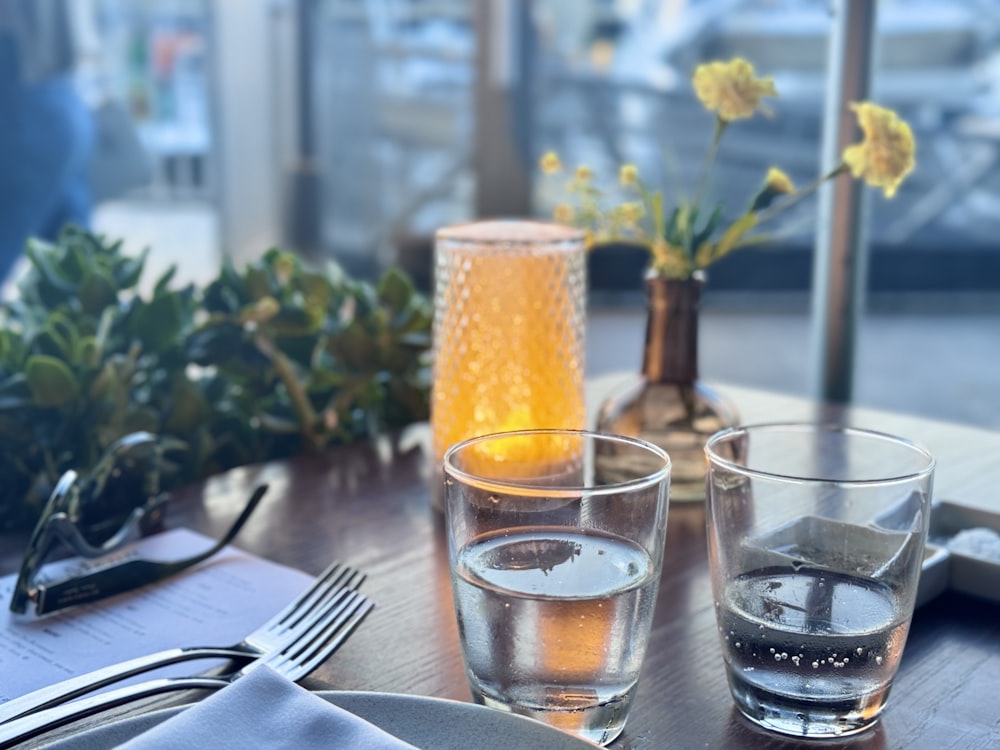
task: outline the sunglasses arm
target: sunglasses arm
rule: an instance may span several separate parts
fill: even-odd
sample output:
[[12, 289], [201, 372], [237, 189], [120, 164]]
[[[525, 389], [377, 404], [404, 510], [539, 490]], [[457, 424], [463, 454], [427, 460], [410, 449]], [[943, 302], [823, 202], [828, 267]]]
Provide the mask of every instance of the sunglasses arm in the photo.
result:
[[35, 615], [44, 615], [75, 605], [90, 603], [146, 585], [158, 582], [215, 555], [236, 536], [257, 506], [267, 490], [267, 485], [261, 485], [256, 489], [238, 518], [223, 536], [209, 548], [200, 553], [180, 561], [166, 562], [132, 558], [125, 559], [82, 575], [49, 585], [38, 585], [28, 598], [35, 599]]

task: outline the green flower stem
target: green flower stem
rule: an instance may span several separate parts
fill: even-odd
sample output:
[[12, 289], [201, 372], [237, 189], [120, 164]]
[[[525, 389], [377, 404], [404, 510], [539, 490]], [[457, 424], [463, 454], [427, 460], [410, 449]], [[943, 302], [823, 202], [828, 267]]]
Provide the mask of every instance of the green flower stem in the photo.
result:
[[717, 157], [720, 143], [722, 136], [726, 129], [728, 122], [720, 117], [716, 117], [715, 125], [713, 135], [699, 179], [698, 186], [695, 195], [695, 199], [692, 205], [696, 207], [701, 205], [704, 194], [708, 187], [709, 177]]

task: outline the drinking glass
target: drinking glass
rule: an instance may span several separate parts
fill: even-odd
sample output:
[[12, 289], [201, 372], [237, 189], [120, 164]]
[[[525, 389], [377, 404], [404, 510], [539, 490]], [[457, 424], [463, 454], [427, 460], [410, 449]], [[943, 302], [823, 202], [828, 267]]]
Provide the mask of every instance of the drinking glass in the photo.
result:
[[489, 435], [468, 440], [451, 447], [444, 456], [445, 511], [454, 599], [467, 676], [475, 702], [532, 717], [601, 744], [613, 742], [625, 726], [648, 640], [661, 570], [667, 518], [670, 463], [666, 453], [651, 444], [626, 437], [571, 430], [531, 430]]
[[927, 450], [900, 437], [860, 429], [812, 424], [768, 424], [733, 428], [715, 434], [705, 447], [709, 463], [707, 520], [711, 571], [718, 625], [730, 689], [738, 709], [756, 724], [784, 734], [815, 738], [844, 736], [872, 727], [882, 712], [904, 648], [914, 606], [929, 520], [934, 460]]
[[[432, 406], [431, 417], [434, 462], [439, 471], [445, 449], [463, 439], [496, 432], [540, 428], [582, 429], [585, 425], [584, 376], [584, 341], [586, 266], [583, 231], [547, 222], [518, 220], [485, 220], [438, 229], [435, 240]], [[442, 509], [441, 481], [433, 482], [433, 506]]]

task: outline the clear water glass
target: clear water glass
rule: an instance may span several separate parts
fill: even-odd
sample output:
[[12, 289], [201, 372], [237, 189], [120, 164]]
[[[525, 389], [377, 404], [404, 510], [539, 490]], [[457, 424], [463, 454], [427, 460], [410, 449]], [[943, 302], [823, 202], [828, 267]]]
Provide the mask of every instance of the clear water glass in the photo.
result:
[[670, 464], [667, 454], [654, 445], [626, 437], [567, 430], [529, 430], [483, 436], [456, 444], [444, 456], [445, 511], [454, 599], [466, 670], [474, 700], [484, 705], [529, 716], [601, 744], [611, 743], [623, 730], [635, 694], [649, 636], [662, 565], [667, 518]]
[[914, 608], [930, 513], [934, 460], [927, 450], [900, 437], [864, 430], [813, 424], [772, 424], [740, 427], [716, 433], [705, 446], [709, 464], [707, 516], [711, 572], [719, 633], [731, 693], [740, 712], [757, 725], [784, 734], [807, 738], [843, 737], [871, 728], [882, 713], [902, 655]]

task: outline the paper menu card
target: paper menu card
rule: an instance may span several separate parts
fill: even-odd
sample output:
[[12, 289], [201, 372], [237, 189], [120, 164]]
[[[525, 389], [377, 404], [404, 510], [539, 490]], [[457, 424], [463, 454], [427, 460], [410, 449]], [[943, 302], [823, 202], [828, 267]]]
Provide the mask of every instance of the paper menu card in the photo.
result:
[[[234, 644], [266, 621], [311, 584], [312, 577], [300, 571], [251, 555], [229, 545], [209, 560], [158, 583], [88, 605], [79, 606], [41, 618], [11, 613], [8, 608], [17, 576], [0, 577], [0, 703], [36, 689], [109, 664], [172, 647]], [[137, 541], [135, 549], [151, 559], [178, 559], [208, 548], [214, 540], [187, 529], [176, 529]], [[155, 672], [157, 676], [194, 673], [218, 662], [181, 664]]]

